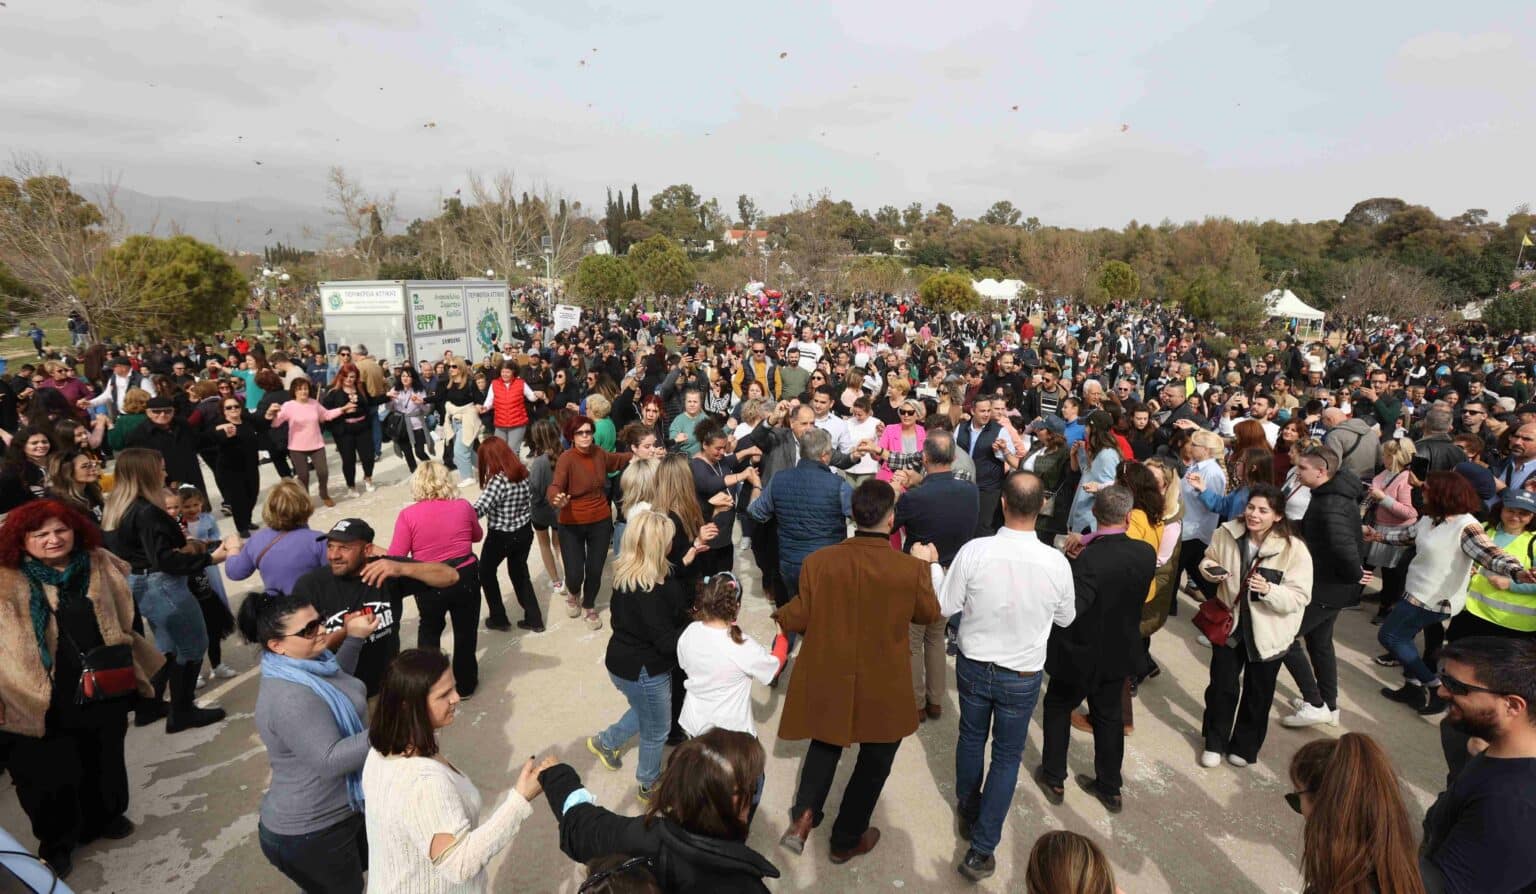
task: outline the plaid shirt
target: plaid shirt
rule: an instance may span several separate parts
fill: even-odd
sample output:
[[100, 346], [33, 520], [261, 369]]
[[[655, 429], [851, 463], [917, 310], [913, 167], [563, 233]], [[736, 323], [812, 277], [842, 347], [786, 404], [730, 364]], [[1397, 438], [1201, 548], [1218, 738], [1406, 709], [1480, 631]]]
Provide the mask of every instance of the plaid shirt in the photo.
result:
[[[1526, 569], [1520, 561], [1499, 548], [1481, 525], [1475, 522], [1466, 525], [1460, 533], [1459, 541], [1462, 552], [1474, 560], [1475, 564], [1495, 574], [1517, 579]], [[1384, 542], [1396, 545], [1410, 545], [1414, 543], [1417, 531], [1414, 525], [1398, 528], [1378, 529]], [[1425, 600], [1431, 598], [1432, 594], [1404, 594], [1413, 604], [1431, 611], [1444, 611], [1444, 609], [1429, 605]]]
[[474, 505], [477, 515], [485, 517], [490, 529], [508, 532], [516, 531], [531, 523], [532, 513], [532, 500], [527, 481], [509, 482], [503, 474], [499, 473], [487, 483]]

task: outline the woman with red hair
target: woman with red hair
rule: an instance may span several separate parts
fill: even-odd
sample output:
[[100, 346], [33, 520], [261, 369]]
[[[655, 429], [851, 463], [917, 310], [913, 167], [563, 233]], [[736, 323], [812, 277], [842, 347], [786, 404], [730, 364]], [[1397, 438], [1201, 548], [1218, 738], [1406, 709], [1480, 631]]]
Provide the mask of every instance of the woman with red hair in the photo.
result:
[[1454, 471], [1430, 472], [1422, 488], [1423, 507], [1416, 524], [1395, 529], [1365, 528], [1365, 540], [1417, 547], [1407, 571], [1403, 595], [1395, 604], [1378, 630], [1378, 641], [1399, 661], [1405, 674], [1405, 683], [1396, 690], [1384, 686], [1381, 691], [1386, 698], [1414, 707], [1420, 714], [1433, 715], [1445, 710], [1448, 704], [1438, 696], [1439, 676], [1419, 654], [1414, 639], [1418, 632], [1458, 614], [1466, 604], [1468, 583], [1474, 563], [1487, 572], [1527, 583], [1536, 582], [1536, 574], [1497, 545], [1473, 514], [1482, 509], [1482, 501], [1469, 481]]
[[556, 464], [553, 479], [546, 492], [548, 503], [559, 512], [559, 536], [565, 568], [567, 614], [573, 618], [583, 615], [590, 630], [601, 629], [602, 623], [595, 606], [603, 569], [614, 529], [607, 491], [607, 473], [622, 469], [633, 457], [629, 452], [608, 454], [594, 443], [595, 423], [589, 416], [577, 415], [565, 421], [563, 435], [572, 446], [561, 454]]
[[532, 496], [528, 485], [529, 471], [505, 439], [491, 438], [482, 442], [478, 449], [478, 483], [483, 491], [473, 506], [477, 515], [485, 518], [488, 528], [479, 563], [480, 582], [488, 610], [487, 629], [503, 631], [511, 630], [497, 575], [500, 564], [504, 561], [524, 617], [516, 623], [517, 627], [537, 633], [545, 630], [540, 604], [534, 590], [527, 563], [534, 537], [532, 525]]
[[[130, 797], [123, 745], [134, 691], [151, 695], [150, 680], [166, 661], [156, 648], [132, 630], [133, 598], [117, 559], [103, 549], [96, 525], [60, 501], [43, 498], [13, 509], [0, 527], [0, 651], [10, 657], [0, 664], [0, 749], [8, 754], [8, 767], [20, 802], [39, 841], [39, 853], [61, 878], [71, 872], [73, 848], [96, 838], [123, 839], [135, 830], [124, 814]], [[85, 656], [112, 646], [131, 655], [134, 685], [121, 692], [100, 690], [94, 699], [82, 684]]]

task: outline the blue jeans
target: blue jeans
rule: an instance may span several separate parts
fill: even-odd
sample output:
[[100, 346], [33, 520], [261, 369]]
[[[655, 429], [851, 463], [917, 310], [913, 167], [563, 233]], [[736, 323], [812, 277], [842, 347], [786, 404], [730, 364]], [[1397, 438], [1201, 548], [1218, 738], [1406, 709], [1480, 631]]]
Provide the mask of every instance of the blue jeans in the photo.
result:
[[209, 643], [206, 624], [202, 612], [188, 586], [186, 577], [160, 572], [128, 575], [133, 598], [141, 614], [149, 623], [154, 634], [157, 647], [162, 653], [173, 653], [177, 662], [184, 663], [200, 663], [207, 651]]
[[469, 444], [462, 433], [462, 423], [455, 418], [451, 423], [451, 428], [454, 436], [453, 447], [453, 454], [455, 466], [462, 480], [472, 480], [476, 478], [476, 468], [473, 445]]
[[1427, 685], [1439, 679], [1437, 673], [1427, 665], [1417, 650], [1415, 638], [1418, 632], [1431, 625], [1442, 622], [1449, 615], [1428, 610], [1412, 604], [1406, 599], [1400, 599], [1393, 607], [1379, 629], [1378, 640], [1400, 663], [1405, 673]]
[[631, 681], [610, 673], [610, 678], [615, 686], [625, 697], [630, 707], [615, 723], [597, 735], [597, 741], [605, 750], [619, 751], [634, 737], [639, 736], [637, 780], [643, 787], [653, 785], [661, 774], [662, 753], [671, 723], [671, 674], [650, 675], [642, 668], [638, 680]]
[[365, 889], [364, 874], [368, 865], [367, 835], [363, 814], [353, 814], [337, 824], [314, 832], [296, 835], [280, 835], [269, 830], [263, 825], [258, 825], [258, 837], [261, 850], [271, 864], [305, 891], [320, 891], [337, 894], [363, 894]]
[[[960, 705], [959, 736], [956, 751], [956, 787], [960, 814], [972, 821], [971, 847], [981, 854], [991, 855], [999, 844], [1003, 822], [1010, 808], [1027, 735], [1028, 724], [1039, 695], [1042, 674], [1023, 677], [959, 655], [955, 661]], [[983, 782], [984, 753], [990, 728], [992, 736], [992, 757], [990, 769]]]
[[388, 409], [388, 405], [380, 405], [375, 412], [371, 412], [371, 428], [373, 451], [375, 456], [381, 455], [382, 441], [382, 421], [381, 412], [387, 413]]

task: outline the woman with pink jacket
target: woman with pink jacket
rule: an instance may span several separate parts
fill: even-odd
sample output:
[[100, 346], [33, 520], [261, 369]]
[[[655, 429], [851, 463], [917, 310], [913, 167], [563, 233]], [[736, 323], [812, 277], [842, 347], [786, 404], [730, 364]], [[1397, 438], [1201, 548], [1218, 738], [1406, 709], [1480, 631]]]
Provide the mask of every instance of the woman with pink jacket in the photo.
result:
[[893, 476], [893, 470], [888, 462], [892, 455], [920, 453], [926, 434], [925, 427], [918, 422], [922, 412], [922, 406], [918, 401], [908, 398], [898, 406], [898, 424], [884, 426], [877, 443], [880, 449], [881, 466], [876, 475], [877, 480], [890, 481]]
[[312, 399], [312, 387], [310, 381], [300, 376], [288, 387], [293, 399], [269, 405], [266, 416], [270, 427], [277, 428], [287, 424], [287, 446], [296, 477], [307, 493], [310, 465], [314, 466], [318, 478], [319, 492], [325, 506], [331, 507], [335, 505], [328, 489], [328, 466], [321, 426], [341, 415], [355, 410], [355, 404], [349, 403], [342, 407], [326, 408], [318, 401]]
[[[1415, 445], [1407, 437], [1385, 441], [1381, 447], [1382, 470], [1368, 483], [1366, 522], [1378, 530], [1411, 526], [1418, 521], [1418, 513], [1411, 501], [1412, 485], [1408, 469], [1415, 454]], [[1380, 608], [1373, 623], [1381, 623], [1403, 592], [1409, 563], [1406, 556], [1398, 556], [1394, 565], [1377, 567], [1382, 583]]]

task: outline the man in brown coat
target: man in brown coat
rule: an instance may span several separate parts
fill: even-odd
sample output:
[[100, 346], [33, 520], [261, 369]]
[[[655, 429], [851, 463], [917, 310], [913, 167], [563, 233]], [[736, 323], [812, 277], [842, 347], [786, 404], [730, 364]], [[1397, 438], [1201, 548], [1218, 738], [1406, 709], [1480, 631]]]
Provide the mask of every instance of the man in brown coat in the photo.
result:
[[911, 706], [908, 625], [931, 623], [941, 618], [933, 577], [938, 551], [930, 544], [916, 544], [908, 555], [890, 548], [889, 536], [894, 520], [895, 494], [889, 483], [873, 480], [861, 484], [852, 494], [852, 515], [858, 530], [852, 538], [812, 553], [802, 566], [799, 596], [775, 612], [784, 631], [805, 634], [782, 714], [780, 740], [811, 739], [792, 810], [793, 823], [780, 844], [800, 854], [812, 829], [822, 821], [823, 809], [844, 747], [860, 744], [856, 765], [845, 789], [831, 838], [831, 862], [841, 863], [874, 849], [881, 832], [868, 824], [902, 739], [916, 732], [917, 720]]

